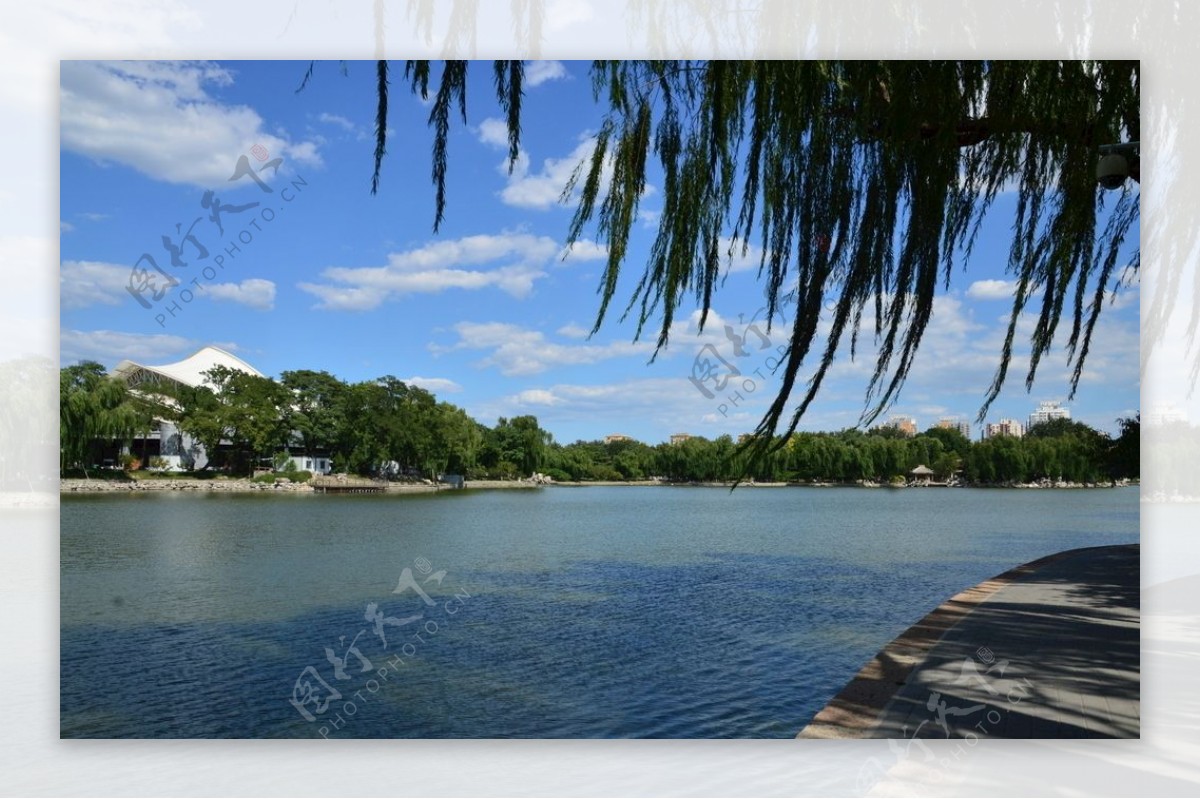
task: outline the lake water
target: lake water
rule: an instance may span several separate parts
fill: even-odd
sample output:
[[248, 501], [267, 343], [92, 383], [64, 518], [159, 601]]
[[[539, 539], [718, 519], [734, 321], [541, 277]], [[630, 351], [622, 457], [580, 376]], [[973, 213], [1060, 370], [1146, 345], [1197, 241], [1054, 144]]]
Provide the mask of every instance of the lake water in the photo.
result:
[[1138, 489], [1058, 490], [719, 488], [586, 487], [390, 496], [148, 494], [63, 496], [61, 504], [61, 734], [65, 737], [792, 737], [881, 647], [949, 596], [1011, 567], [1065, 549], [1138, 540]]

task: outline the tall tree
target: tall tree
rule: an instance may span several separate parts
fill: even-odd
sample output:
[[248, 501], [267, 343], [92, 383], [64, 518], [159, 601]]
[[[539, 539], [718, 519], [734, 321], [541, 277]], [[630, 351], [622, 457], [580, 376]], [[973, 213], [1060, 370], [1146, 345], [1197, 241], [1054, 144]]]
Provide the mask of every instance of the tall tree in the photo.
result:
[[326, 371], [297, 370], [281, 372], [280, 384], [292, 394], [292, 404], [291, 425], [307, 455], [315, 451], [330, 449], [334, 443], [336, 432], [340, 424], [341, 401], [347, 385]]
[[128, 440], [138, 433], [149, 431], [153, 422], [149, 406], [129, 391], [124, 382], [109, 376], [101, 364], [89, 360], [64, 368], [60, 372], [60, 467], [64, 469], [76, 466], [84, 467], [86, 477], [87, 457], [93, 444], [98, 441]]
[[186, 392], [187, 402], [193, 406], [184, 412], [180, 427], [204, 446], [211, 460], [224, 440], [232, 446], [235, 467], [245, 469], [255, 459], [269, 456], [288, 445], [291, 432], [292, 394], [275, 380], [222, 366], [216, 366], [204, 373], [213, 387], [203, 386]]
[[[878, 350], [862, 420], [867, 424], [895, 400], [913, 363], [939, 292], [949, 288], [954, 264], [969, 257], [982, 223], [1000, 192], [1015, 188], [1017, 199], [1008, 265], [1017, 287], [994, 381], [982, 402], [980, 420], [1005, 383], [1020, 314], [1031, 308], [1036, 312], [1026, 383], [1030, 387], [1066, 313], [1073, 396], [1105, 297], [1120, 281], [1123, 266], [1140, 267], [1137, 247], [1126, 261], [1123, 246], [1139, 220], [1138, 193], [1128, 186], [1110, 197], [1097, 186], [1095, 171], [1101, 147], [1139, 140], [1140, 64], [1126, 61], [740, 61], [598, 61], [592, 65], [593, 94], [606, 111], [592, 155], [564, 190], [564, 199], [577, 190], [578, 205], [566, 238], [573, 243], [592, 227], [609, 252], [594, 331], [599, 329], [613, 300], [651, 169], [661, 171], [663, 206], [648, 260], [624, 309], [637, 320], [638, 334], [656, 325], [658, 348], [665, 347], [675, 312], [691, 296], [707, 318], [726, 256], [761, 247], [760, 269], [770, 316], [791, 296], [797, 304], [778, 394], [759, 426], [753, 446], [760, 451], [787, 439], [770, 437], [785, 417], [791, 433], [815, 397], [845, 338], [853, 351], [867, 314]], [[468, 62], [446, 61], [436, 80], [430, 61], [407, 61], [402, 75], [410, 90], [430, 102], [436, 231], [445, 216], [449, 136], [454, 115], [466, 123]], [[519, 154], [524, 66], [520, 61], [497, 61], [491, 66], [496, 99], [507, 121], [510, 168]], [[372, 191], [377, 190], [387, 134], [388, 64], [377, 69], [378, 114]], [[832, 332], [820, 343], [817, 322], [824, 307], [832, 308]], [[804, 388], [796, 386], [801, 370], [816, 359]], [[785, 412], [796, 391], [801, 396], [789, 417]]]
[[1140, 413], [1132, 417], [1124, 417], [1117, 420], [1122, 432], [1113, 444], [1110, 454], [1110, 472], [1113, 477], [1119, 477], [1140, 479]]

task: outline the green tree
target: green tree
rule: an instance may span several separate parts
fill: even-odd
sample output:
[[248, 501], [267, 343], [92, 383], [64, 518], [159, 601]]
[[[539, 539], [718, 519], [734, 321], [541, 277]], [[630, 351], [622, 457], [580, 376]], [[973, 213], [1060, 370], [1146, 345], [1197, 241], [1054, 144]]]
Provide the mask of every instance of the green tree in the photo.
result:
[[1076, 435], [1084, 437], [1099, 437], [1104, 435], [1084, 422], [1063, 418], [1057, 418], [1038, 423], [1028, 428], [1025, 435], [1031, 438], [1056, 438], [1069, 435]]
[[494, 446], [499, 452], [500, 460], [513, 464], [522, 476], [528, 476], [540, 469], [544, 462], [547, 450], [552, 441], [551, 435], [540, 428], [536, 416], [525, 415], [510, 419], [500, 417], [494, 430], [495, 440]]
[[[879, 346], [863, 419], [869, 423], [898, 396], [928, 324], [936, 294], [949, 286], [955, 262], [969, 258], [981, 224], [999, 193], [1015, 187], [1017, 198], [1008, 266], [1017, 282], [1008, 330], [980, 418], [1005, 384], [1019, 315], [1032, 305], [1039, 314], [1031, 338], [1027, 387], [1054, 339], [1065, 306], [1072, 317], [1067, 345], [1075, 393], [1105, 295], [1119, 283], [1119, 266], [1140, 267], [1140, 253], [1127, 258], [1121, 246], [1139, 224], [1138, 194], [1127, 187], [1110, 198], [1103, 194], [1094, 177], [1100, 146], [1140, 139], [1140, 68], [1136, 61], [598, 61], [592, 65], [593, 92], [605, 111], [592, 155], [563, 192], [579, 202], [566, 238], [573, 243], [592, 227], [608, 251], [595, 330], [599, 329], [615, 295], [648, 178], [661, 182], [663, 205], [650, 255], [626, 307], [642, 330], [657, 325], [660, 350], [682, 303], [693, 297], [706, 319], [728, 255], [758, 245], [769, 316], [790, 300], [797, 305], [778, 395], [759, 426], [753, 447], [760, 452], [787, 439], [773, 439], [803, 368], [815, 358], [817, 363], [786, 425], [790, 434], [817, 395], [844, 339], [856, 340], [864, 310], [873, 309]], [[447, 60], [436, 78], [430, 61], [407, 61], [402, 76], [410, 91], [430, 100], [436, 231], [445, 216], [451, 118], [467, 119], [468, 63]], [[495, 61], [491, 67], [495, 96], [508, 125], [510, 170], [519, 157], [524, 69], [521, 61]], [[383, 60], [378, 65], [374, 193], [386, 144], [390, 66]], [[832, 310], [832, 330], [819, 345], [817, 324], [824, 306]]]
[[1033, 426], [1025, 433], [1028, 442], [1045, 441], [1049, 443], [1053, 460], [1060, 470], [1059, 474], [1048, 473], [1043, 476], [1052, 479], [1061, 479], [1078, 482], [1094, 482], [1107, 474], [1112, 443], [1108, 435], [1084, 423], [1068, 419], [1053, 419]]
[[101, 364], [90, 360], [60, 370], [60, 469], [81, 466], [86, 476], [89, 452], [95, 443], [111, 441], [127, 441], [138, 433], [148, 432], [154, 424], [150, 406], [131, 392], [123, 381], [109, 376]]
[[181, 432], [189, 436], [202, 447], [207, 455], [206, 469], [215, 465], [221, 443], [228, 437], [221, 403], [209, 386], [195, 386], [169, 385], [164, 383], [159, 386], [156, 393], [161, 402], [161, 416], [174, 422]]
[[213, 388], [204, 387], [185, 393], [193, 406], [182, 414], [180, 428], [201, 442], [212, 460], [223, 441], [230, 441], [232, 465], [238, 471], [247, 471], [258, 458], [271, 458], [276, 451], [288, 447], [291, 430], [292, 393], [273, 379], [222, 366], [216, 366], [204, 373]]
[[461, 409], [449, 403], [442, 402], [437, 404], [433, 454], [434, 471], [468, 475], [475, 467], [483, 436], [478, 424]]
[[1140, 412], [1133, 417], [1124, 417], [1117, 420], [1121, 431], [1110, 452], [1110, 474], [1115, 478], [1121, 478], [1140, 479]]
[[921, 435], [936, 439], [941, 442], [943, 450], [951, 451], [960, 458], [965, 457], [971, 446], [970, 440], [959, 430], [954, 428], [934, 426], [926, 430]]
[[385, 388], [372, 380], [349, 385], [340, 398], [338, 413], [339, 423], [335, 437], [334, 460], [336, 469], [358, 474], [374, 474], [389, 460], [386, 440], [384, 415], [387, 408], [387, 396]]
[[310, 455], [319, 450], [328, 450], [333, 448], [338, 430], [341, 424], [342, 400], [348, 386], [344, 382], [325, 371], [297, 370], [281, 372], [279, 383], [292, 394], [290, 421], [292, 429], [305, 453]]

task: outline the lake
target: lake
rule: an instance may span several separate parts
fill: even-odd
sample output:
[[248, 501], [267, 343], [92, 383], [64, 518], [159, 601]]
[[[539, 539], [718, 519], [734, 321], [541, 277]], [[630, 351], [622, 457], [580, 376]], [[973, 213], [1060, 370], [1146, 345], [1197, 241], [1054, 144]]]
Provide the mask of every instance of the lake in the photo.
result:
[[780, 488], [562, 487], [537, 490], [471, 491], [409, 496], [157, 493], [61, 497], [61, 733], [63, 737], [368, 737], [721, 738], [792, 737], [881, 647], [949, 596], [1013, 566], [1065, 549], [1138, 541], [1139, 488], [1076, 490]]

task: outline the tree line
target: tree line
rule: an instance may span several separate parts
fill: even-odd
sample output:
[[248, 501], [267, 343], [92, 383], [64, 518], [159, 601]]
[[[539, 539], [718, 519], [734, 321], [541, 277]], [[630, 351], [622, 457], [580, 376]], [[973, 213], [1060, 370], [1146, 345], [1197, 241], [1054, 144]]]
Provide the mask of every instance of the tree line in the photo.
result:
[[1139, 418], [1120, 419], [1121, 433], [1116, 439], [1083, 423], [1060, 419], [1034, 426], [1024, 438], [1001, 436], [973, 443], [958, 430], [935, 427], [911, 438], [890, 428], [792, 433], [780, 448], [754, 459], [727, 434], [712, 440], [696, 436], [675, 444], [650, 445], [635, 441], [581, 442], [550, 448], [546, 473], [559, 480], [636, 480], [654, 477], [682, 482], [726, 482], [748, 478], [761, 482], [899, 483], [910, 479], [912, 470], [921, 465], [932, 470], [931, 479], [976, 484], [1026, 483], [1045, 480], [1090, 483], [1139, 478]]
[[62, 368], [60, 382], [60, 468], [88, 468], [98, 442], [127, 443], [150, 432], [159, 418], [170, 421], [210, 452], [209, 468], [244, 474], [263, 463], [279, 463], [279, 453], [332, 456], [335, 471], [367, 476], [428, 477], [443, 473], [463, 474], [469, 479], [511, 479], [541, 473], [559, 481], [618, 481], [656, 479], [683, 482], [725, 482], [748, 478], [760, 482], [900, 482], [921, 464], [932, 470], [933, 480], [991, 484], [1047, 480], [1086, 483], [1139, 477], [1139, 417], [1119, 420], [1121, 432], [1117, 439], [1077, 421], [1056, 420], [1032, 427], [1024, 438], [1001, 436], [973, 443], [958, 430], [935, 427], [910, 438], [891, 428], [793, 433], [765, 456], [753, 456], [728, 435], [652, 445], [633, 440], [556, 442], [532, 414], [500, 419], [490, 428], [426, 390], [390, 376], [349, 384], [322, 370], [284, 371], [277, 380], [219, 366], [207, 372], [210, 386], [188, 387], [165, 382], [132, 389], [93, 361]]
[[126, 443], [150, 433], [157, 419], [169, 420], [210, 454], [207, 467], [244, 475], [263, 463], [281, 463], [280, 453], [331, 456], [336, 471], [369, 476], [426, 476], [449, 473], [506, 478], [532, 474], [541, 466], [550, 437], [531, 415], [499, 420], [495, 427], [487, 427], [450, 402], [438, 401], [433, 393], [390, 376], [350, 384], [324, 371], [304, 370], [284, 371], [277, 380], [219, 366], [205, 372], [210, 385], [191, 387], [165, 381], [130, 389], [122, 380], [109, 376], [100, 363], [85, 362], [60, 370], [60, 469], [88, 468], [99, 443]]

